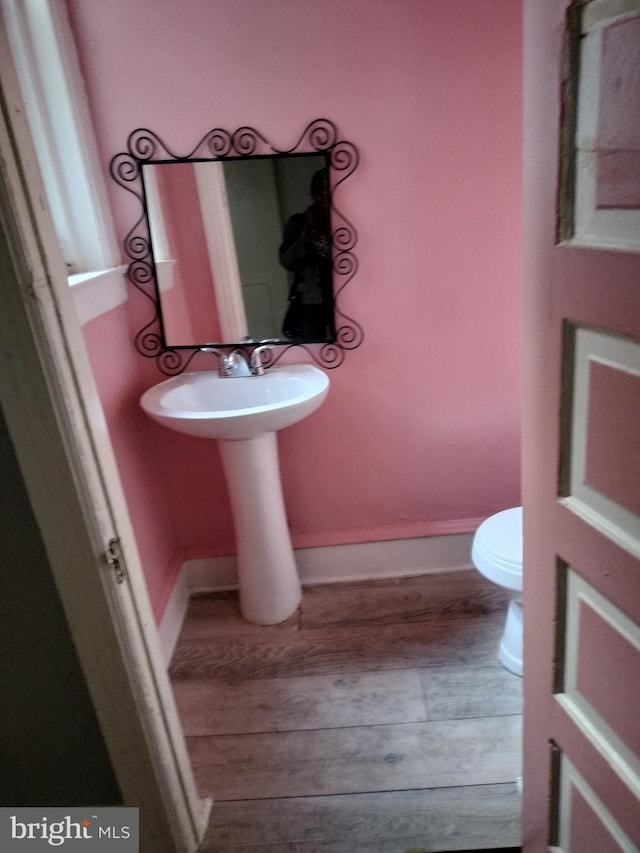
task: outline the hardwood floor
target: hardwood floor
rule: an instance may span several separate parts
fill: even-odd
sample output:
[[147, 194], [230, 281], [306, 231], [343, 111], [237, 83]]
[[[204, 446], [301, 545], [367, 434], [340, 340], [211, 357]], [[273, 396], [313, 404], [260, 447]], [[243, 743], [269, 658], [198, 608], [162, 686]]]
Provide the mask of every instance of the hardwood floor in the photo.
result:
[[407, 579], [308, 587], [298, 614], [282, 625], [261, 628], [242, 621], [235, 592], [195, 596], [192, 601], [169, 669], [200, 793], [214, 798], [212, 818], [202, 851], [213, 853], [415, 853], [508, 847], [520, 844], [520, 798], [515, 781], [520, 774], [521, 681], [497, 663], [497, 648], [506, 613], [507, 598], [475, 571], [462, 571]]

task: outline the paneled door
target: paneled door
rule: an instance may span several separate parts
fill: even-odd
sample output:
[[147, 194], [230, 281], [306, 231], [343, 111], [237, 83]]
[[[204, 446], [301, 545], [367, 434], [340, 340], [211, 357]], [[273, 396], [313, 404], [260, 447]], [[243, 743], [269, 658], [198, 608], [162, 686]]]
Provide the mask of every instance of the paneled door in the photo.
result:
[[525, 84], [524, 447], [523, 458], [524, 544], [525, 702], [523, 850], [528, 851], [559, 850], [581, 853], [640, 850], [640, 0], [595, 0], [570, 3], [565, 0], [525, 0]]

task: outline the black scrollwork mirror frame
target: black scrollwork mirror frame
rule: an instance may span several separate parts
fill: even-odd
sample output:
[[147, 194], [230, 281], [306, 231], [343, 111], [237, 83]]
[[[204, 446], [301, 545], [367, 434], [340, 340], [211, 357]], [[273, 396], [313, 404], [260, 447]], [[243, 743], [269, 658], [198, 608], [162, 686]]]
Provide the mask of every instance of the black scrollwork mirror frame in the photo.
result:
[[[127, 274], [129, 281], [152, 303], [153, 317], [135, 336], [135, 347], [142, 356], [156, 359], [159, 370], [166, 375], [176, 375], [185, 370], [202, 346], [170, 346], [165, 342], [157, 273], [154, 260], [147, 206], [142, 177], [142, 166], [157, 161], [183, 163], [191, 161], [238, 159], [267, 155], [286, 155], [296, 153], [323, 153], [328, 157], [332, 230], [331, 236], [335, 330], [334, 339], [320, 344], [281, 341], [265, 355], [264, 364], [270, 366], [276, 363], [289, 348], [296, 347], [305, 349], [319, 365], [330, 369], [339, 366], [344, 360], [346, 351], [358, 348], [364, 337], [361, 325], [342, 311], [339, 302], [340, 295], [357, 271], [358, 263], [353, 251], [357, 241], [357, 230], [337, 208], [334, 201], [335, 189], [354, 172], [359, 162], [359, 153], [354, 143], [339, 139], [336, 125], [328, 119], [316, 119], [309, 124], [293, 147], [284, 149], [275, 147], [260, 133], [252, 127], [244, 126], [233, 132], [218, 128], [209, 131], [187, 155], [174, 154], [156, 133], [146, 128], [135, 129], [127, 138], [127, 151], [116, 154], [110, 162], [110, 173], [114, 180], [138, 199], [142, 213], [123, 241], [124, 250], [129, 260]], [[258, 342], [211, 343], [206, 349], [220, 357], [232, 349], [242, 346], [249, 350]]]

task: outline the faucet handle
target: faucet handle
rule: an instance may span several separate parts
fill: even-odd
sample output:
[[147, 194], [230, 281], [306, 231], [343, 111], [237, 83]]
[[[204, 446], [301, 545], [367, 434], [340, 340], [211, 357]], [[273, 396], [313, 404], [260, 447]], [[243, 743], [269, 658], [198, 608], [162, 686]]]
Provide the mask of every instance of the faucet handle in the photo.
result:
[[262, 353], [274, 348], [275, 339], [271, 339], [271, 341], [266, 340], [260, 342], [260, 344], [252, 350], [250, 357], [250, 369], [252, 374], [257, 376], [265, 374], [265, 366], [262, 360]]

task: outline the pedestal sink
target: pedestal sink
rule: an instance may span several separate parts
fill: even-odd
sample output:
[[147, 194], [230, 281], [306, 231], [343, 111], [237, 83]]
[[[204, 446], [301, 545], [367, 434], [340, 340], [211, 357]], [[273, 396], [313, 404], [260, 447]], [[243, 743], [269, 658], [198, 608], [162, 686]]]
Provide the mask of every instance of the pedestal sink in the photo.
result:
[[238, 581], [242, 614], [248, 621], [258, 624], [276, 624], [285, 620], [297, 610], [301, 597], [301, 588], [287, 525], [279, 470], [276, 432], [305, 418], [320, 406], [327, 394], [329, 383], [327, 375], [314, 366], [305, 364], [269, 368], [262, 376], [223, 378], [215, 371], [190, 372], [164, 381], [145, 392], [140, 401], [142, 407], [154, 420], [178, 432], [218, 440], [231, 501], [237, 543]]

